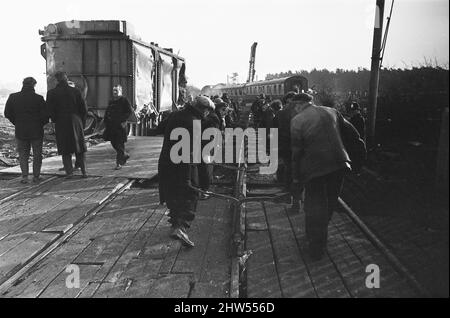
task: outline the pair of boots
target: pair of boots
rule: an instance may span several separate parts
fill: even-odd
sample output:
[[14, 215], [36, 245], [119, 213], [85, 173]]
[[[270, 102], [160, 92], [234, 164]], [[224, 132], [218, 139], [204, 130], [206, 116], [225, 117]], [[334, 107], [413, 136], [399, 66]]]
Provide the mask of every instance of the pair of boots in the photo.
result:
[[[33, 180], [32, 178], [33, 183], [37, 183], [43, 180], [40, 176], [33, 176]], [[20, 182], [23, 184], [27, 184], [29, 182], [28, 180], [28, 176], [22, 176], [22, 178]]]
[[121, 169], [123, 165], [125, 165], [127, 161], [130, 157], [128, 154], [126, 154], [123, 159], [120, 163], [118, 161], [116, 164], [115, 170], [119, 170]]

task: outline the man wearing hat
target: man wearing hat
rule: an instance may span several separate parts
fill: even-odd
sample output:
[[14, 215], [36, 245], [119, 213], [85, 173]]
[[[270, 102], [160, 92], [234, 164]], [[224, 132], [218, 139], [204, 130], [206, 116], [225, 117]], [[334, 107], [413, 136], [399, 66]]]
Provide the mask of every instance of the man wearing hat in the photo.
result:
[[55, 124], [55, 128], [58, 154], [62, 155], [62, 159], [67, 178], [72, 178], [74, 169], [72, 163], [72, 155], [75, 154], [76, 160], [80, 167], [84, 178], [87, 176], [86, 172], [85, 153], [87, 149], [84, 138], [84, 129], [88, 112], [86, 104], [79, 90], [69, 85], [67, 76], [65, 72], [59, 71], [55, 73], [55, 77], [58, 82], [55, 88], [48, 91], [47, 96], [47, 103], [51, 119]]
[[44, 131], [43, 127], [48, 121], [48, 116], [46, 110], [46, 105], [43, 97], [35, 93], [35, 86], [37, 83], [33, 77], [28, 77], [23, 80], [23, 86], [21, 91], [10, 95], [6, 103], [4, 113], [5, 117], [15, 126], [15, 133], [17, 149], [19, 156], [20, 167], [22, 172], [22, 183], [28, 183], [29, 166], [28, 161], [30, 154], [30, 147], [33, 151], [33, 182], [40, 182], [40, 173], [42, 162], [42, 151]]
[[[297, 94], [291, 91], [286, 94], [283, 98], [283, 106], [282, 110], [278, 111], [273, 119], [274, 127], [278, 129], [278, 143], [279, 165], [277, 172], [277, 178], [284, 183], [286, 188], [290, 190], [292, 181], [291, 160], [292, 155], [291, 150], [290, 125], [291, 120], [297, 113], [292, 100]], [[298, 212], [300, 207], [299, 202], [299, 198], [295, 197], [291, 197], [292, 201], [291, 211]]]
[[[187, 103], [182, 110], [171, 113], [165, 125], [163, 144], [158, 164], [159, 190], [161, 204], [166, 203], [169, 210], [169, 221], [172, 225], [172, 230], [171, 237], [181, 240], [183, 244], [190, 247], [194, 247], [194, 243], [190, 240], [187, 234], [187, 230], [194, 219], [198, 195], [190, 186], [196, 186], [204, 182], [199, 181], [199, 165], [193, 162], [193, 139], [194, 121], [200, 121], [206, 118], [209, 112], [213, 112], [215, 107], [213, 102], [207, 97], [203, 96], [197, 96], [192, 103]], [[189, 132], [190, 152], [189, 156], [192, 159], [188, 162], [175, 162], [171, 155], [172, 147], [180, 142], [180, 140], [170, 140], [171, 132], [178, 128], [183, 128]]]
[[305, 204], [304, 202], [306, 236], [308, 241], [309, 252], [312, 259], [317, 260], [322, 257], [326, 249], [328, 224], [337, 205], [339, 195], [342, 187], [345, 172], [351, 169], [349, 156], [344, 145], [344, 138], [347, 145], [365, 145], [355, 128], [335, 109], [321, 106], [317, 106], [312, 103], [312, 96], [301, 92], [293, 100], [298, 113], [292, 120], [290, 125], [291, 129], [293, 187], [305, 188]]

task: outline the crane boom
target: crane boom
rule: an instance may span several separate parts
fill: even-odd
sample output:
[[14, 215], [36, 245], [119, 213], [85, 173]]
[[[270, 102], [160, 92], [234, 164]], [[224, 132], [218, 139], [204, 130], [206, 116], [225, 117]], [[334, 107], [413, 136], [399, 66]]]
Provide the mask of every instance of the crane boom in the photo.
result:
[[257, 42], [254, 42], [251, 47], [250, 59], [249, 64], [249, 70], [247, 82], [252, 82], [254, 81], [255, 73], [256, 73], [255, 68], [255, 59]]

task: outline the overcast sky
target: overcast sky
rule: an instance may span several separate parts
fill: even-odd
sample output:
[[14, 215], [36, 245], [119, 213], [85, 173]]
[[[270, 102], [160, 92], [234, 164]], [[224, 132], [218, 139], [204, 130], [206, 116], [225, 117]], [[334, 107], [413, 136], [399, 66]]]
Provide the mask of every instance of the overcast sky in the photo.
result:
[[[186, 59], [188, 76], [191, 83], [199, 87], [226, 81], [228, 73], [237, 72], [241, 81], [245, 81], [247, 76], [250, 47], [254, 41], [258, 42], [256, 57], [256, 75], [262, 80], [266, 74], [284, 71], [318, 68], [337, 69], [356, 69], [360, 67], [370, 68], [370, 61], [376, 0], [119, 0], [98, 1], [88, 0], [66, 1], [55, 0], [41, 1], [8, 1], [1, 1], [2, 13], [0, 24], [2, 32], [2, 49], [0, 53], [0, 83], [18, 82], [19, 89], [21, 79], [27, 76], [37, 77], [39, 91], [45, 91], [45, 63], [40, 54], [40, 38], [37, 31], [50, 23], [71, 20], [99, 20], [118, 19], [130, 21], [145, 42], [158, 42], [162, 47], [171, 47]], [[447, 67], [449, 59], [449, 0], [395, 0], [394, 9], [384, 62], [385, 66], [402, 68], [423, 65], [425, 58]], [[386, 0], [385, 14], [389, 12], [391, 0]]]

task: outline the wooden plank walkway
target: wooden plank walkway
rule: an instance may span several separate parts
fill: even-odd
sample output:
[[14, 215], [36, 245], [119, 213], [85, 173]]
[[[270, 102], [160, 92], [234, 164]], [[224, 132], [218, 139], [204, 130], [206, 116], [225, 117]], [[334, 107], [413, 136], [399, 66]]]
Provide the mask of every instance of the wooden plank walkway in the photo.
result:
[[[130, 154], [130, 158], [126, 165], [120, 170], [114, 170], [115, 164], [115, 152], [109, 142], [99, 144], [88, 149], [86, 156], [88, 174], [92, 176], [138, 178], [149, 179], [156, 174], [159, 155], [163, 139], [162, 137], [129, 137], [126, 147], [127, 152]], [[58, 171], [62, 166], [61, 156], [55, 156], [43, 160], [42, 170], [42, 174], [60, 175], [64, 175], [64, 171]], [[20, 174], [20, 166], [0, 170], [0, 173], [9, 173]]]
[[[184, 248], [179, 242], [169, 237], [170, 225], [167, 221], [167, 209], [159, 204], [157, 189], [129, 189], [118, 196], [101, 210], [89, 223], [20, 278], [16, 284], [2, 293], [1, 297], [171, 297], [179, 298], [196, 297], [227, 297], [229, 292], [231, 259], [229, 250], [231, 222], [228, 202], [221, 200], [199, 201], [196, 218], [189, 231], [191, 239], [197, 243], [195, 248]], [[80, 272], [80, 287], [72, 289], [66, 287], [66, 268], [70, 265], [78, 265]]]
[[[329, 237], [326, 255], [319, 261], [312, 261], [307, 253], [304, 224], [304, 210], [297, 213], [288, 212], [288, 204], [265, 202], [251, 202], [246, 205], [246, 250], [251, 254], [246, 265], [246, 293], [248, 298], [260, 298], [283, 297], [290, 298], [303, 297], [336, 298], [359, 297], [418, 297], [418, 295], [399, 273], [392, 267], [384, 255], [370, 242], [356, 225], [342, 212], [335, 213], [329, 226]], [[365, 268], [372, 263], [380, 267], [380, 289], [367, 289], [365, 282], [368, 275]]]
[[[117, 188], [127, 183], [129, 178], [146, 178], [150, 179], [157, 175], [157, 162], [163, 138], [155, 137], [132, 137], [127, 144], [127, 148], [132, 158], [122, 170], [113, 170], [115, 158], [115, 153], [109, 143], [103, 143], [89, 149], [87, 156], [89, 178], [78, 178], [68, 179], [45, 175], [43, 183], [30, 183], [25, 185], [20, 183], [20, 168], [16, 167], [0, 171], [0, 285], [5, 282], [50, 247], [57, 243], [59, 239], [75, 226], [84, 220], [108, 198]], [[60, 157], [44, 159], [42, 172], [54, 175], [60, 175], [64, 173], [57, 170], [62, 166]], [[50, 265], [50, 273], [55, 273]]]
[[62, 178], [57, 178], [37, 187], [31, 187], [25, 190], [22, 194], [0, 204], [0, 284], [4, 281], [51, 244], [68, 230], [84, 218], [86, 214], [97, 206], [101, 200], [109, 194], [119, 184], [126, 179], [120, 178], [89, 178], [85, 179], [77, 178], [66, 180]]
[[[46, 176], [46, 180], [40, 184], [20, 185], [17, 170], [9, 169], [0, 172], [0, 297], [122, 297], [225, 298], [230, 296], [232, 255], [231, 244], [231, 223], [230, 202], [213, 198], [198, 203], [196, 218], [189, 230], [190, 237], [196, 244], [195, 248], [187, 248], [169, 236], [171, 230], [166, 207], [159, 204], [157, 185], [147, 189], [131, 188], [119, 193], [104, 205], [100, 205], [111, 193], [130, 179], [151, 178], [157, 174], [157, 164], [162, 138], [132, 137], [127, 145], [133, 159], [120, 171], [112, 170], [115, 155], [110, 145], [105, 143], [91, 148], [88, 153], [89, 177], [69, 179]], [[304, 212], [289, 215], [286, 203], [252, 202], [246, 204], [244, 209], [246, 223], [245, 248], [249, 257], [243, 265], [243, 284], [241, 297], [258, 298], [284, 297], [288, 298], [309, 297], [413, 297], [418, 295], [393, 268], [385, 257], [344, 213], [335, 213], [329, 228], [328, 251], [322, 260], [313, 262], [305, 251]], [[368, 264], [377, 264], [381, 270], [381, 289], [368, 289], [365, 285]], [[67, 288], [68, 266], [77, 266], [80, 274], [80, 287]], [[51, 174], [59, 174], [60, 157], [45, 160], [44, 170]], [[256, 191], [259, 195], [271, 190], [265, 187]], [[8, 280], [17, 273], [17, 278], [12, 285]], [[211, 190], [224, 191], [218, 187]], [[26, 265], [26, 271], [20, 271]], [[88, 217], [95, 210], [96, 214]]]

